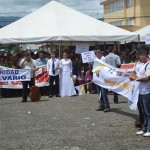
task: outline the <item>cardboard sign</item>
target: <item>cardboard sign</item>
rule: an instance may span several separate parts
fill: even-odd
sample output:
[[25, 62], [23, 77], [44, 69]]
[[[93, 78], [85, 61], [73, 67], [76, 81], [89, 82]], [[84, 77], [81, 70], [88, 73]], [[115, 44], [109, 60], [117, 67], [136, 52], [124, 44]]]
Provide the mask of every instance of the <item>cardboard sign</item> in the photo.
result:
[[76, 52], [74, 53], [80, 54], [84, 52], [90, 51], [89, 50], [89, 45], [83, 44], [77, 44], [76, 47]]
[[82, 62], [85, 63], [91, 62], [95, 60], [96, 56], [95, 57], [95, 52], [93, 51], [89, 51], [87, 52], [81, 53], [82, 58]]

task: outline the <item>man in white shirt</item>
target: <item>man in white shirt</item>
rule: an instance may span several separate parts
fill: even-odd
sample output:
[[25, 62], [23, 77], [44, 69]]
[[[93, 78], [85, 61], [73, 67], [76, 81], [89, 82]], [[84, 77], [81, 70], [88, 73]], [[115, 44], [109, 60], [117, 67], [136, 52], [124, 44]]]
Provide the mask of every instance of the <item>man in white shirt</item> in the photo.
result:
[[141, 66], [137, 76], [130, 78], [136, 80], [140, 82], [139, 89], [141, 104], [140, 102], [142, 110], [142, 111], [144, 115], [144, 125], [142, 130], [135, 133], [138, 135], [142, 135], [146, 137], [150, 137], [150, 60], [148, 56], [148, 54], [146, 50], [147, 49], [143, 47], [143, 49], [142, 47], [138, 54], [139, 56], [139, 60], [143, 63], [145, 64]]
[[[121, 62], [120, 57], [117, 55], [113, 53], [113, 48], [111, 47], [110, 46], [108, 50], [109, 52], [109, 53], [106, 57], [106, 63], [110, 65], [118, 68], [119, 66], [120, 68]], [[114, 100], [113, 98], [114, 102], [115, 103], [117, 104], [118, 102], [118, 94], [116, 93], [114, 93]]]
[[31, 69], [31, 80], [29, 81], [25, 81], [21, 82], [23, 83], [23, 98], [22, 102], [27, 102], [28, 88], [28, 84], [30, 88], [31, 87], [35, 84], [34, 77], [35, 72], [38, 68], [35, 60], [32, 59], [30, 54], [31, 53], [27, 52], [26, 51], [25, 58], [23, 58], [19, 64], [20, 67], [24, 69]]
[[47, 70], [49, 74], [49, 78], [50, 92], [49, 98], [52, 98], [54, 93], [53, 89], [53, 85], [55, 81], [56, 91], [56, 97], [60, 97], [59, 92], [59, 76], [60, 68], [60, 64], [59, 60], [55, 58], [55, 53], [53, 50], [51, 53], [51, 59], [48, 60], [47, 65]]
[[[100, 96], [99, 101], [98, 101], [100, 105], [99, 106], [97, 110], [96, 108], [96, 111], [100, 111], [109, 112], [110, 110], [109, 102], [107, 94], [108, 90], [104, 88], [97, 85], [97, 89], [100, 93]], [[102, 56], [102, 53], [100, 48], [97, 48], [96, 51], [96, 57], [102, 61], [105, 62], [105, 60], [106, 60], [104, 56]], [[95, 61], [94, 60], [93, 68], [94, 68], [100, 65], [99, 62]]]

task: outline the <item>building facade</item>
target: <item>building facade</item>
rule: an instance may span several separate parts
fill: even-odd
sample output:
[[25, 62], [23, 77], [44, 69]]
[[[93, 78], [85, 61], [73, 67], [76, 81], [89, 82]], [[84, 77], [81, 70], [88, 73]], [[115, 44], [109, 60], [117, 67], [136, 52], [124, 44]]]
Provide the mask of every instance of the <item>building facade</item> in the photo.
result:
[[122, 28], [131, 31], [135, 31], [146, 26], [150, 24], [150, 0], [107, 0], [103, 2], [102, 1], [101, 5], [104, 5], [104, 21], [111, 24]]

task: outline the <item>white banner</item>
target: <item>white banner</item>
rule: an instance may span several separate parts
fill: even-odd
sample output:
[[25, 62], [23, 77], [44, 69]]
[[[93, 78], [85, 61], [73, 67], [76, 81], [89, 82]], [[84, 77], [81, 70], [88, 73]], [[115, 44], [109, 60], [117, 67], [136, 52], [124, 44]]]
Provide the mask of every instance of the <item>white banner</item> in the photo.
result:
[[30, 81], [31, 79], [31, 69], [1, 69], [0, 67], [0, 82], [5, 81]]
[[[39, 70], [35, 72], [35, 82], [36, 86], [41, 87], [50, 85], [49, 84], [48, 79], [49, 81], [49, 76], [45, 66], [43, 66], [43, 67], [39, 69]], [[18, 77], [13, 77], [14, 74], [12, 76], [12, 73], [14, 73], [16, 72], [12, 72], [11, 75], [11, 78], [10, 76], [8, 77], [6, 78], [8, 79], [10, 80], [5, 80], [3, 81], [1, 80], [0, 83], [0, 88], [4, 88], [17, 89], [22, 89], [22, 84], [21, 80], [11, 80], [10, 79], [14, 78], [15, 79]], [[11, 68], [7, 68], [7, 67], [0, 66], [0, 70], [2, 74], [2, 70], [12, 70]], [[17, 69], [20, 70], [27, 70], [25, 69]], [[20, 76], [21, 76], [21, 74], [17, 75]], [[1, 77], [0, 75], [0, 80], [1, 78]], [[4, 80], [5, 78], [7, 77], [4, 77]], [[30, 75], [29, 73], [28, 75]], [[20, 78], [19, 76], [18, 78]]]
[[90, 51], [89, 50], [89, 45], [85, 44], [78, 44], [76, 45], [76, 49], [75, 53], [80, 54], [84, 52]]
[[93, 51], [89, 51], [87, 52], [81, 53], [82, 58], [82, 62], [85, 63], [91, 62], [95, 60], [96, 56], [95, 58], [95, 52]]
[[103, 62], [96, 58], [96, 62], [97, 60], [100, 64], [101, 65], [97, 67], [92, 70], [96, 73], [93, 74], [93, 79], [94, 83], [100, 86], [115, 92], [119, 94], [128, 98], [128, 102], [129, 106], [132, 110], [136, 110], [137, 106], [138, 99], [139, 93], [139, 82], [135, 81], [131, 81], [128, 77], [121, 75], [118, 74], [117, 71], [122, 71], [121, 69], [115, 68]]

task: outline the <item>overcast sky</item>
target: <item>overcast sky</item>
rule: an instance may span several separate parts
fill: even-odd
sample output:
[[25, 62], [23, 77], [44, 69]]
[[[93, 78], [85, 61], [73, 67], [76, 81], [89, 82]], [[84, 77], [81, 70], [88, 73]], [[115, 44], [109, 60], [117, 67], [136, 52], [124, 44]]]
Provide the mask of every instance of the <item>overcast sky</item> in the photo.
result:
[[[30, 13], [39, 8], [47, 3], [51, 1], [52, 0], [0, 0], [0, 16], [24, 16]], [[55, 0], [61, 3], [86, 14], [96, 18], [102, 18], [103, 16], [103, 9], [101, 5], [100, 7], [100, 2], [105, 1], [103, 0]]]

